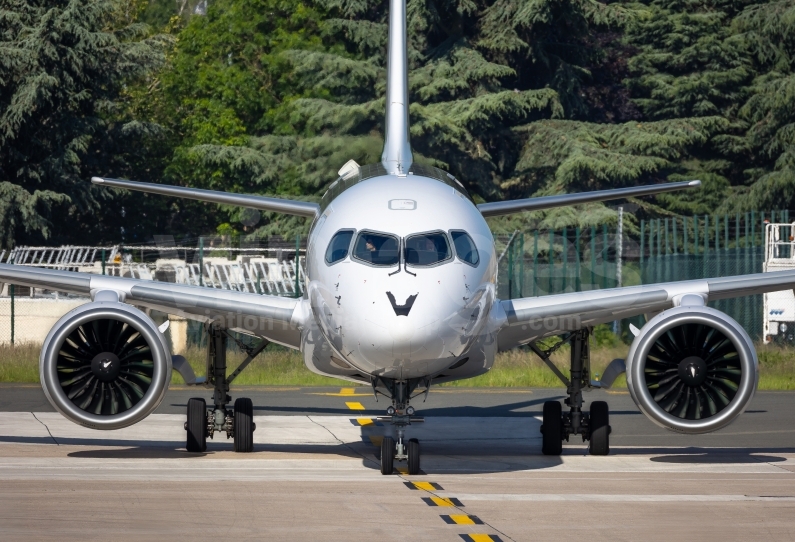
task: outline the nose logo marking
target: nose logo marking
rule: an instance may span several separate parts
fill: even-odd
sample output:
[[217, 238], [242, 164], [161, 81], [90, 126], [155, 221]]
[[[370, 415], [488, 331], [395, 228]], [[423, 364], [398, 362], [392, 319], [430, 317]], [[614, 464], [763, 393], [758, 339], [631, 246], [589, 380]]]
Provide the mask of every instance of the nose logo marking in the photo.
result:
[[408, 316], [409, 313], [418, 294], [416, 294], [409, 296], [404, 305], [397, 304], [394, 295], [390, 292], [385, 292], [389, 300], [396, 315], [397, 316]]

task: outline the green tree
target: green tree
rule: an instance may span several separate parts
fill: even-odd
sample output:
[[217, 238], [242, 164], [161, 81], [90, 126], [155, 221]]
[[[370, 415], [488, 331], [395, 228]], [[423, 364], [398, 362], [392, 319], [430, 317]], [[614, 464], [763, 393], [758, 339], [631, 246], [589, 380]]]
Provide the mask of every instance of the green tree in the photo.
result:
[[83, 225], [95, 219], [90, 214], [99, 208], [100, 199], [109, 196], [91, 188], [88, 177], [101, 171], [124, 171], [127, 167], [123, 153], [108, 156], [103, 149], [134, 143], [142, 133], [156, 131], [157, 127], [129, 119], [122, 119], [119, 98], [125, 83], [140, 78], [163, 63], [163, 40], [147, 35], [145, 26], [120, 19], [120, 2], [106, 0], [7, 0], [0, 8], [0, 199], [3, 207], [0, 217], [0, 242], [7, 246], [15, 242], [37, 241], [50, 236], [67, 238]]
[[753, 61], [757, 76], [748, 88], [749, 97], [739, 110], [738, 117], [747, 127], [742, 138], [733, 140], [744, 155], [746, 182], [751, 187], [731, 200], [731, 204], [743, 210], [753, 209], [791, 208], [795, 202], [795, 2], [784, 0], [750, 6], [734, 20], [734, 30]]
[[[179, 32], [174, 50], [170, 53], [167, 68], [160, 74], [155, 91], [141, 92], [138, 116], [163, 125], [168, 130], [171, 153], [162, 177], [167, 183], [249, 193], [286, 194], [297, 197], [313, 191], [304, 189], [310, 183], [297, 168], [290, 169], [284, 155], [291, 152], [292, 144], [277, 137], [258, 139], [260, 135], [274, 132], [273, 114], [282, 104], [291, 100], [299, 93], [291, 66], [281, 53], [297, 48], [309, 49], [322, 47], [318, 21], [322, 16], [318, 10], [299, 0], [228, 0], [210, 3], [205, 16], [194, 16]], [[240, 218], [247, 213], [243, 209], [205, 206], [211, 220], [225, 232], [236, 229], [249, 230], [254, 226], [241, 224]], [[264, 225], [276, 221], [270, 230], [280, 230], [280, 220], [300, 224], [288, 218], [265, 214]], [[191, 202], [172, 202], [172, 209], [189, 210]]]

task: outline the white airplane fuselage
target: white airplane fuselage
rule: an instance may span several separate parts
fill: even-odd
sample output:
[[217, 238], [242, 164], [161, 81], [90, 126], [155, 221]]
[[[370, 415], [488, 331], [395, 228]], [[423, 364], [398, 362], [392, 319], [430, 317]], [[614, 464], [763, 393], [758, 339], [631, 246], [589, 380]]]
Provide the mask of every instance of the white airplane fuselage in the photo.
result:
[[[331, 201], [314, 224], [308, 240], [305, 289], [316, 326], [314, 333], [307, 329], [302, 335], [302, 348], [307, 366], [313, 371], [338, 377], [350, 376], [353, 371], [362, 376], [374, 375], [401, 380], [436, 376], [444, 380], [452, 374], [442, 374], [457, 362], [456, 377], [483, 373], [492, 366], [496, 344], [488, 332], [488, 322], [495, 296], [497, 262], [492, 234], [482, 215], [463, 191], [436, 179], [409, 174], [405, 176], [381, 175], [355, 183]], [[399, 261], [377, 266], [356, 256], [356, 246], [365, 246], [365, 237], [371, 233], [399, 238]], [[408, 263], [407, 243], [417, 245], [415, 234], [428, 234], [438, 241], [441, 234], [446, 238], [450, 251], [449, 257], [427, 266]], [[351, 231], [349, 246], [344, 258], [329, 264], [327, 252], [333, 237], [340, 231]], [[459, 240], [465, 231], [477, 247], [477, 258], [456, 252], [453, 234]]]

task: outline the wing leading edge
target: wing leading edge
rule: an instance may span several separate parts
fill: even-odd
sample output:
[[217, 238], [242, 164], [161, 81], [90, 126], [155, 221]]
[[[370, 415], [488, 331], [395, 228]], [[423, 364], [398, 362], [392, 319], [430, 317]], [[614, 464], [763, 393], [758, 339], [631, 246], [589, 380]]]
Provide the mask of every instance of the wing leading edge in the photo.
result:
[[499, 350], [506, 350], [548, 336], [642, 314], [656, 313], [677, 305], [684, 295], [693, 294], [701, 296], [705, 302], [777, 291], [795, 287], [795, 271], [774, 272], [684, 281], [533, 297], [501, 301], [496, 310], [505, 314], [497, 317], [502, 326], [498, 336]]
[[316, 203], [252, 195], [174, 186], [98, 177], [92, 177], [92, 183], [99, 185], [183, 198], [222, 204], [234, 205], [312, 218], [320, 214], [320, 206]]
[[527, 211], [535, 211], [558, 207], [601, 201], [605, 201], [656, 194], [698, 187], [702, 184], [700, 180], [678, 182], [644, 186], [559, 195], [478, 204], [477, 208], [484, 217], [492, 217]]
[[7, 282], [19, 285], [92, 296], [98, 291], [109, 290], [117, 292], [126, 303], [205, 322], [219, 322], [228, 329], [266, 338], [274, 342], [296, 349], [300, 347], [300, 328], [304, 321], [300, 299], [288, 298], [177, 284], [37, 268], [4, 264], [0, 264], [0, 282]]

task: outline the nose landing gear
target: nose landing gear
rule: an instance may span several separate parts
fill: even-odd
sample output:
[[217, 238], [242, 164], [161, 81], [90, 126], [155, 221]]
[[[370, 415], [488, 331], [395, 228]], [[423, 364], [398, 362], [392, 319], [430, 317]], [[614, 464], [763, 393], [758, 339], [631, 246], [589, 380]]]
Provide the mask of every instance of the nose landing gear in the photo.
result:
[[[419, 440], [415, 438], [405, 440], [405, 427], [415, 423], [425, 422], [423, 417], [414, 416], [415, 408], [409, 405], [409, 401], [418, 395], [412, 396], [411, 393], [423, 383], [426, 389], [420, 393], [428, 394], [430, 381], [426, 379], [413, 379], [405, 381], [399, 381], [377, 377], [373, 384], [374, 393], [389, 397], [393, 405], [387, 408], [387, 416], [378, 417], [378, 420], [394, 426], [397, 434], [397, 441], [391, 436], [386, 436], [382, 439], [381, 448], [381, 473], [385, 475], [393, 474], [394, 468], [394, 461], [406, 461], [408, 474], [415, 475], [420, 472], [420, 447]], [[386, 388], [388, 395], [378, 389], [379, 384]]]

